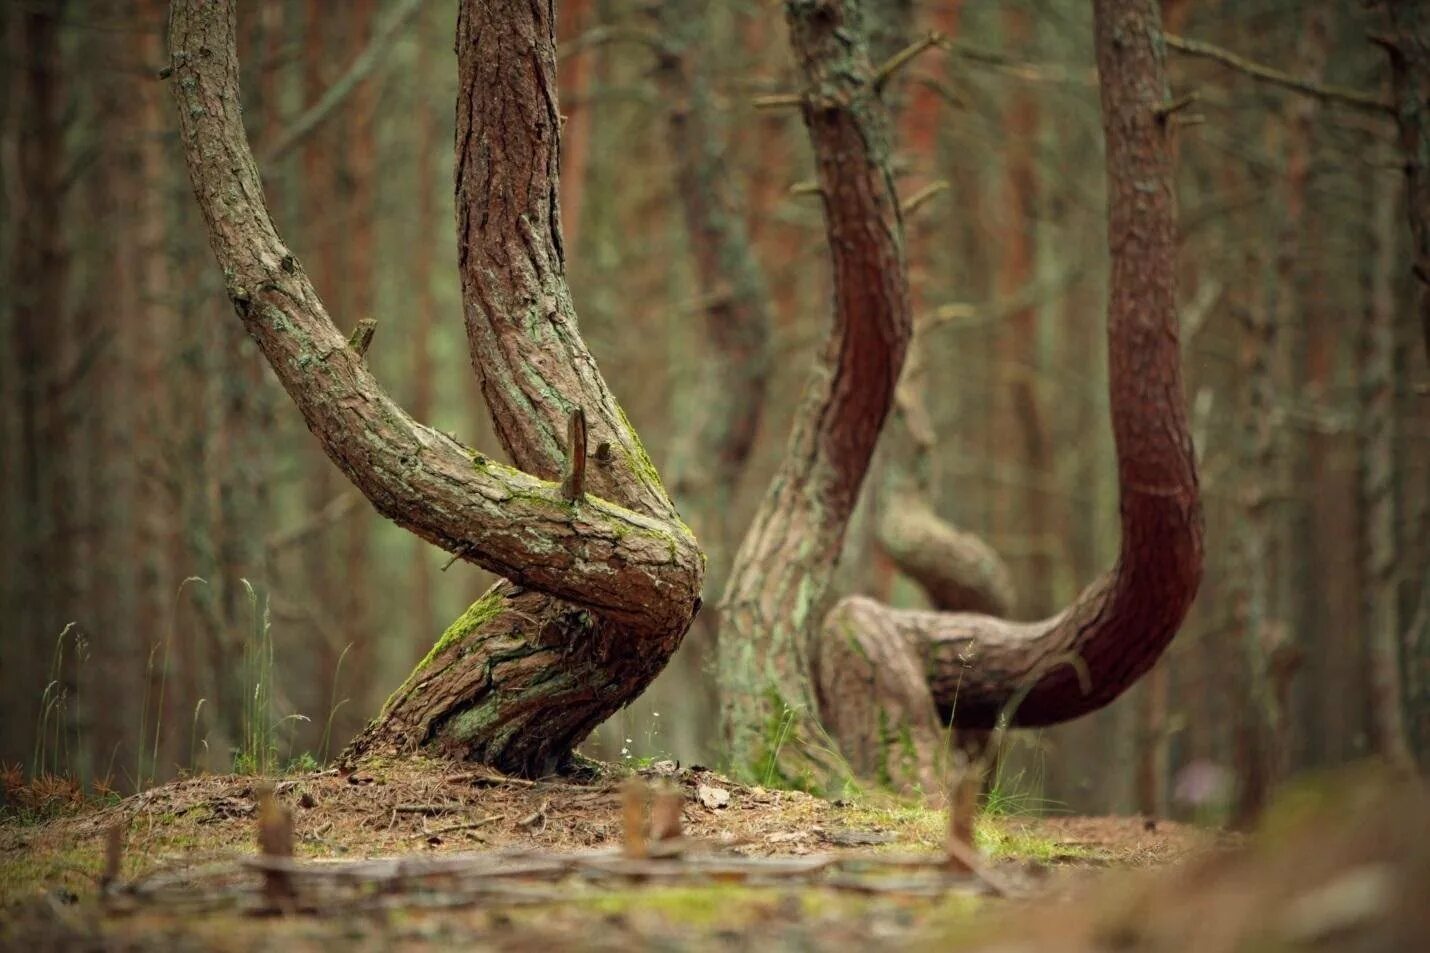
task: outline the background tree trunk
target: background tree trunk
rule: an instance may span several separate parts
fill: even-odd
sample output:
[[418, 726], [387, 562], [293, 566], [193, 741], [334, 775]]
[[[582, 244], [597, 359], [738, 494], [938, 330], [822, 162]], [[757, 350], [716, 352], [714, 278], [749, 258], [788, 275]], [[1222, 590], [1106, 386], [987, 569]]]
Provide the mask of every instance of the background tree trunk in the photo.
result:
[[[58, 675], [46, 666], [62, 628], [69, 547], [73, 530], [68, 517], [74, 491], [68, 480], [68, 429], [63, 418], [67, 399], [56, 388], [64, 373], [62, 342], [70, 329], [65, 317], [68, 252], [62, 226], [63, 174], [68, 158], [65, 142], [66, 86], [60, 36], [62, 6], [55, 4], [15, 11], [16, 41], [12, 47], [24, 67], [16, 115], [17, 171], [24, 188], [15, 192], [17, 240], [13, 246], [7, 282], [11, 289], [12, 346], [17, 370], [18, 435], [15, 506], [18, 553], [7, 572], [26, 611], [20, 614], [14, 635], [6, 641], [4, 666], [32, 664], [19, 674], [26, 685], [42, 687], [23, 698], [6, 696], [3, 722], [22, 739], [33, 734], [42, 704], [39, 693]], [[64, 691], [63, 682], [45, 693], [51, 698]]]
[[1401, 653], [1402, 620], [1399, 609], [1400, 552], [1398, 531], [1400, 523], [1393, 475], [1396, 471], [1394, 392], [1397, 314], [1393, 285], [1398, 261], [1395, 226], [1399, 210], [1399, 182], [1381, 181], [1369, 198], [1375, 213], [1368, 239], [1372, 251], [1366, 285], [1367, 303], [1360, 354], [1360, 386], [1363, 404], [1364, 437], [1361, 461], [1362, 533], [1361, 549], [1365, 578], [1364, 623], [1370, 646], [1369, 664], [1376, 750], [1398, 768], [1414, 769], [1406, 724]]

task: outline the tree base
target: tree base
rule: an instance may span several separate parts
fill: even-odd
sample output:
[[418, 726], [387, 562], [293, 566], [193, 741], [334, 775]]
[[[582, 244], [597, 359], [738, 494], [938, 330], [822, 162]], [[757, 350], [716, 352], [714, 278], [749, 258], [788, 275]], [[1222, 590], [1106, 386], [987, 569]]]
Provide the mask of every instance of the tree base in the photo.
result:
[[643, 691], [679, 645], [683, 631], [657, 644], [631, 645], [629, 630], [600, 619], [588, 611], [504, 581], [497, 584], [455, 621], [384, 706], [382, 713], [346, 748], [339, 762], [348, 767], [371, 755], [422, 752], [435, 756], [483, 764], [517, 777], [536, 778], [585, 770], [574, 750], [597, 726]]

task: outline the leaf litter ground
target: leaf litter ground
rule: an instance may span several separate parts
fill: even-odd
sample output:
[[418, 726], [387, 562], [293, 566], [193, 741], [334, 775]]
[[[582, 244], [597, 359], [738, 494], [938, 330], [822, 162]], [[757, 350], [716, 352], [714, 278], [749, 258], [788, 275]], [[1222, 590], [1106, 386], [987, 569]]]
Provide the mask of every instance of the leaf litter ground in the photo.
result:
[[[657, 792], [653, 814], [675, 812], [681, 834], [628, 857], [629, 781], [613, 777], [588, 783], [528, 782], [451, 764], [412, 758], [370, 762], [351, 776], [328, 772], [277, 779], [270, 787], [292, 818], [293, 859], [259, 857], [254, 846], [263, 787], [255, 778], [206, 776], [174, 781], [107, 807], [78, 809], [43, 821], [13, 813], [0, 829], [0, 948], [257, 950], [343, 948], [834, 949], [885, 945], [963, 950], [1057, 950], [1430, 949], [1430, 814], [1418, 786], [1369, 774], [1306, 788], [1275, 814], [1267, 832], [1246, 844], [1166, 821], [1147, 826], [1140, 818], [983, 818], [977, 836], [985, 857], [977, 877], [944, 868], [945, 821], [942, 812], [866, 797], [850, 803], [740, 785], [706, 771], [661, 764], [642, 772]], [[114, 881], [101, 891], [109, 831], [123, 832]]]

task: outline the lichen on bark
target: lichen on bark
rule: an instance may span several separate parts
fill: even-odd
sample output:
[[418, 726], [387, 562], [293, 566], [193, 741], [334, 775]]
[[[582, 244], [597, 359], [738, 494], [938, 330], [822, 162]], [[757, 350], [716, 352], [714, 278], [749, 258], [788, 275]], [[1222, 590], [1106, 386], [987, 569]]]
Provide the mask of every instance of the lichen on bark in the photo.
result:
[[[423, 538], [506, 579], [454, 624], [344, 756], [348, 761], [373, 751], [427, 747], [532, 776], [555, 770], [593, 727], [640, 692], [676, 649], [699, 605], [705, 560], [690, 530], [679, 518], [645, 450], [580, 338], [566, 281], [556, 195], [560, 120], [556, 103], [554, 22], [549, 5], [463, 1], [456, 26], [459, 78], [457, 166], [458, 246], [468, 341], [498, 435], [516, 467], [502, 466], [408, 416], [382, 389], [329, 317], [293, 252], [280, 240], [263, 201], [263, 188], [241, 121], [233, 0], [175, 0], [170, 21], [172, 87], [191, 181], [234, 308], [328, 455], [381, 513]], [[568, 502], [557, 484], [565, 456], [565, 421], [578, 406], [587, 416], [591, 444], [610, 447], [608, 462], [588, 470], [584, 496]]]

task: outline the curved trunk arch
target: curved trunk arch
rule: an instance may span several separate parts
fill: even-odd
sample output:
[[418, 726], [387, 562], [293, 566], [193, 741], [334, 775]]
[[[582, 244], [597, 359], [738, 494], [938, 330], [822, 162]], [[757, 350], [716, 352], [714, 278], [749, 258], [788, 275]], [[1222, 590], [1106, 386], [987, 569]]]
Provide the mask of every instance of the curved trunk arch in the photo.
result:
[[[326, 452], [381, 513], [428, 541], [506, 577], [456, 621], [344, 757], [350, 759], [375, 749], [431, 747], [529, 776], [551, 772], [594, 726], [640, 692], [675, 650], [699, 607], [705, 560], [692, 534], [680, 520], [652, 464], [580, 338], [565, 278], [557, 198], [560, 120], [556, 105], [554, 15], [550, 5], [467, 0], [459, 12], [458, 240], [468, 338], [498, 434], [517, 467], [507, 467], [410, 418], [379, 386], [356, 349], [337, 331], [298, 261], [274, 229], [241, 120], [233, 1], [175, 0], [170, 18], [171, 78], [190, 177], [234, 307]], [[556, 483], [566, 458], [565, 422], [578, 409], [584, 412], [595, 453], [584, 474], [587, 493], [568, 500]]]
[[1158, 9], [1151, 0], [1094, 0], [1095, 39], [1107, 153], [1110, 284], [1108, 311], [1109, 383], [1120, 492], [1121, 548], [1117, 564], [1061, 613], [1040, 622], [1015, 622], [985, 614], [896, 610], [861, 596], [844, 599], [827, 615], [806, 652], [823, 725], [839, 742], [855, 773], [931, 793], [942, 788], [947, 728], [984, 730], [1000, 725], [1047, 725], [1075, 718], [1111, 702], [1152, 666], [1175, 634], [1195, 597], [1202, 571], [1202, 517], [1196, 469], [1183, 395], [1174, 293], [1175, 222], [1167, 86]]

